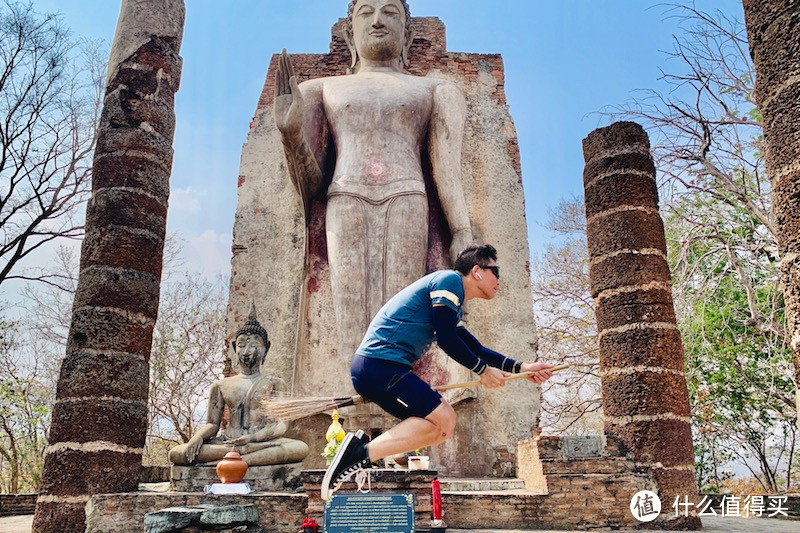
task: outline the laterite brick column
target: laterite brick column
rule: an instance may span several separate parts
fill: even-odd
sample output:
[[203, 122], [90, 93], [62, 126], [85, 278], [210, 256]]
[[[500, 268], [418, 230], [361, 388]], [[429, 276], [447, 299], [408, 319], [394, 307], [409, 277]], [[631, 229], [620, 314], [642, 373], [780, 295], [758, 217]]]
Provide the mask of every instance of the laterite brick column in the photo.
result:
[[85, 507], [92, 494], [137, 491], [147, 424], [148, 364], [158, 304], [175, 122], [174, 95], [178, 88], [181, 69], [180, 48], [185, 11], [183, 0], [123, 0], [109, 64], [105, 98], [94, 161], [93, 192], [87, 207], [85, 239], [82, 246], [81, 265], [65, 359], [61, 367], [33, 529], [36, 533], [77, 533], [85, 530]]
[[[765, 166], [771, 181], [773, 200], [773, 217], [776, 228], [786, 315], [786, 325], [795, 371], [795, 380], [800, 388], [800, 106], [800, 2], [784, 0], [744, 0], [744, 7], [750, 50], [756, 70], [756, 99], [763, 118], [765, 145]], [[798, 419], [800, 421], [800, 389], [797, 390]]]
[[663, 223], [659, 214], [655, 172], [648, 137], [640, 125], [629, 122], [618, 122], [608, 127], [595, 130], [583, 142], [585, 163], [584, 178], [591, 293], [595, 303], [600, 351], [600, 368], [606, 433], [618, 439], [627, 450], [633, 452], [636, 467], [654, 475], [664, 510], [656, 523], [658, 527], [671, 529], [700, 528], [698, 516], [675, 518], [670, 508], [677, 496], [695, 498], [698, 492], [694, 471], [694, 457], [690, 423], [690, 409], [684, 373], [683, 348], [674, 313]]

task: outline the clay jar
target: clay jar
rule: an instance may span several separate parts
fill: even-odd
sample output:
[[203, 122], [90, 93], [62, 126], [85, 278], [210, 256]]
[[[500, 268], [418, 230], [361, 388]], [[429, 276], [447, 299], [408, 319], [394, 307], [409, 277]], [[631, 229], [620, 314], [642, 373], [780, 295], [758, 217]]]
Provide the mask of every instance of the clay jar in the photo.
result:
[[238, 452], [234, 448], [224, 456], [222, 460], [217, 464], [216, 469], [219, 478], [222, 483], [240, 483], [243, 479], [248, 468], [247, 463], [243, 460]]

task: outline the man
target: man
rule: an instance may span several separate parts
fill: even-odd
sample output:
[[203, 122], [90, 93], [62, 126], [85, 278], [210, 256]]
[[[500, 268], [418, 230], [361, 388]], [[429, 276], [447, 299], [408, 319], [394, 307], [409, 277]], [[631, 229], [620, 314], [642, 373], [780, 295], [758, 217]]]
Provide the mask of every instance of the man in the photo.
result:
[[[237, 333], [232, 345], [239, 369], [239, 373], [215, 382], [211, 387], [208, 404], [207, 423], [191, 436], [188, 442], [170, 450], [169, 457], [172, 464], [185, 465], [204, 463], [214, 465], [234, 446], [238, 447], [244, 461], [251, 466], [283, 464], [300, 462], [307, 456], [309, 448], [304, 442], [283, 437], [288, 428], [285, 422], [270, 419], [259, 409], [262, 399], [275, 392], [286, 390], [283, 381], [275, 377], [261, 374], [260, 368], [270, 347], [267, 331], [257, 320], [254, 303], [247, 321]], [[223, 433], [217, 437], [226, 405], [230, 413], [229, 423]]]
[[[429, 160], [432, 180], [452, 234], [451, 259], [473, 239], [461, 178], [461, 147], [466, 117], [466, 100], [456, 85], [446, 80], [412, 75], [405, 70], [408, 52], [413, 40], [408, 4], [403, 0], [350, 0], [344, 37], [352, 54], [353, 74], [312, 79], [298, 84], [289, 57], [283, 52], [276, 72], [274, 118], [284, 146], [289, 172], [308, 213], [313, 196], [327, 194], [325, 227], [332, 296], [339, 338], [339, 357], [352, 356], [369, 322], [388, 298], [424, 274], [428, 249], [428, 200], [422, 159]], [[335, 160], [332, 170], [325, 166]]]
[[493, 299], [499, 287], [500, 270], [495, 248], [489, 245], [468, 247], [459, 254], [452, 270], [437, 271], [422, 278], [401, 291], [387, 302], [373, 320], [353, 359], [351, 373], [355, 390], [366, 399], [375, 403], [402, 422], [368, 443], [351, 433], [346, 437], [323, 478], [321, 495], [326, 501], [343, 481], [357, 470], [383, 458], [443, 442], [453, 435], [456, 422], [456, 412], [439, 394], [412, 372], [411, 365], [420, 357], [435, 338], [439, 346], [451, 357], [480, 376], [481, 384], [488, 388], [502, 387], [509, 373], [536, 372], [528, 379], [538, 384], [550, 378], [553, 365], [546, 363], [523, 363], [488, 349], [469, 333], [461, 320], [464, 302], [476, 298]]

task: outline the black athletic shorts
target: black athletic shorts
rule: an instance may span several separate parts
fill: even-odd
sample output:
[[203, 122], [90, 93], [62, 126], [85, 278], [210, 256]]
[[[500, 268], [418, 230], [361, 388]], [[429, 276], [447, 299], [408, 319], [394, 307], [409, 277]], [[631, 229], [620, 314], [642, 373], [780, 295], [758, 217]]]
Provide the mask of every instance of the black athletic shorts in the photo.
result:
[[351, 373], [352, 381], [356, 391], [364, 398], [378, 405], [391, 415], [404, 420], [410, 417], [416, 417], [425, 418], [441, 404], [441, 395], [432, 389], [429, 384], [414, 374], [410, 366], [400, 363], [355, 355], [351, 365]]

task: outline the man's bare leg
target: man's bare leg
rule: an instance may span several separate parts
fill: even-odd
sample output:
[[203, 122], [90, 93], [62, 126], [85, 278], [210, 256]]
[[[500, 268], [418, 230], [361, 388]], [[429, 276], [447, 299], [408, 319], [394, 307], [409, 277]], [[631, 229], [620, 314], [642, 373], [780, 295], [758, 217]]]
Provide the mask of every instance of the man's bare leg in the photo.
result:
[[449, 438], [454, 432], [456, 420], [456, 413], [449, 404], [442, 400], [441, 404], [425, 418], [410, 417], [374, 439], [367, 446], [370, 460], [374, 462], [396, 454], [403, 453], [438, 444]]

